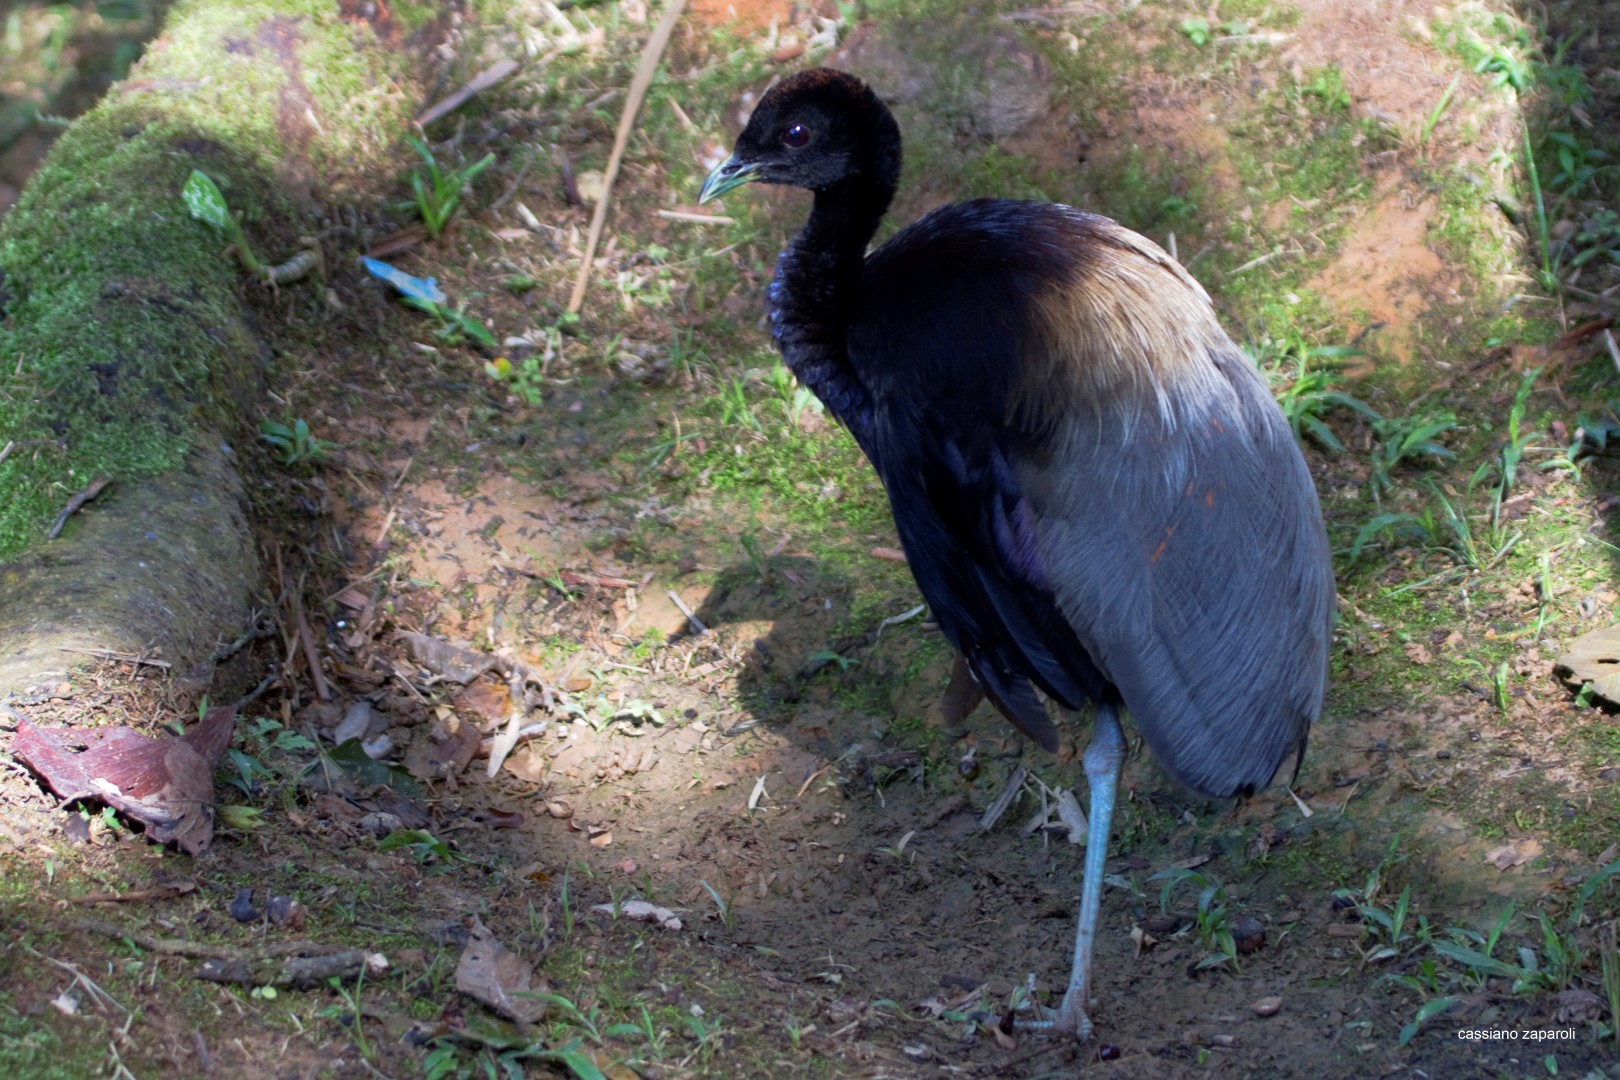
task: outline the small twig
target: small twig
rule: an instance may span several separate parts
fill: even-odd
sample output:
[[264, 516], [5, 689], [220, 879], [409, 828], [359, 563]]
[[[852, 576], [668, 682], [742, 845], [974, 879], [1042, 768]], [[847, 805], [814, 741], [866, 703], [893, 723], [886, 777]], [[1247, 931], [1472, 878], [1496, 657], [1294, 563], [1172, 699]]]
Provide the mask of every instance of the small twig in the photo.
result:
[[331, 701], [331, 694], [319, 662], [319, 656], [316, 649], [314, 636], [297, 597], [289, 594], [288, 602], [293, 614], [296, 636], [300, 639], [307, 663], [311, 672], [311, 679], [318, 698], [322, 701]]
[[106, 892], [92, 893], [70, 898], [70, 903], [87, 904], [139, 902], [171, 898], [194, 892], [198, 887], [195, 881], [182, 881], [172, 885], [122, 892]]
[[879, 623], [874, 638], [874, 645], [881, 637], [881, 633], [885, 628], [905, 622], [921, 614], [927, 610], [926, 604], [920, 604], [903, 613], [886, 618]]
[[346, 951], [345, 947], [326, 945], [306, 940], [275, 943], [256, 950], [246, 951], [222, 944], [196, 942], [175, 938], [164, 938], [97, 919], [66, 920], [67, 927], [119, 940], [128, 939], [139, 947], [155, 953], [193, 958], [232, 960], [244, 962], [303, 955], [331, 955]]
[[209, 663], [217, 664], [231, 657], [252, 641], [273, 636], [275, 628], [264, 618], [255, 614], [250, 629], [233, 641], [216, 649], [209, 657]]
[[82, 648], [70, 646], [59, 646], [59, 650], [93, 656], [102, 659], [133, 664], [139, 666], [149, 666], [167, 670], [172, 666], [169, 662], [137, 655], [120, 653], [109, 650], [92, 648]]
[[1620, 371], [1620, 346], [1617, 346], [1616, 340], [1611, 330], [1605, 329], [1603, 333], [1604, 338], [1607, 349], [1617, 370]]
[[650, 85], [655, 70], [685, 4], [685, 0], [667, 0], [667, 6], [647, 42], [633, 78], [604, 175], [603, 189], [594, 211], [581, 264], [567, 307], [568, 313], [578, 313], [582, 305], [597, 247], [603, 228], [613, 186], [641, 104]]
[[1271, 252], [1251, 260], [1230, 271], [1227, 275], [1228, 277], [1235, 276], [1269, 262], [1278, 257], [1303, 254], [1303, 250], [1298, 248], [1278, 248]]
[[397, 507], [391, 507], [376, 537], [373, 542], [373, 547], [380, 546], [391, 528], [397, 512]]
[[1275, 46], [1284, 43], [1290, 39], [1293, 35], [1284, 33], [1259, 33], [1257, 34], [1243, 34], [1218, 36], [1212, 39], [1212, 44], [1233, 44], [1256, 43], [1271, 45]]
[[823, 765], [810, 774], [805, 780], [794, 797], [794, 802], [801, 798], [816, 779], [828, 773], [832, 766], [830, 762]]
[[695, 614], [674, 590], [668, 590], [668, 596], [675, 605], [686, 617], [695, 634], [701, 636], [708, 633], [708, 628], [699, 620]]
[[271, 674], [262, 679], [260, 683], [251, 691], [237, 702], [235, 706], [239, 711], [256, 700], [280, 680], [278, 675]]
[[978, 826], [980, 832], [988, 831], [1003, 815], [1022, 789], [1028, 771], [1020, 765], [1015, 771], [996, 799], [981, 817]]
[[656, 212], [658, 216], [671, 220], [691, 223], [725, 225], [734, 224], [736, 219], [728, 216], [718, 215], [710, 215], [681, 211], [677, 211], [660, 209]]
[[100, 477], [91, 482], [85, 489], [72, 497], [56, 519], [48, 534], [48, 539], [54, 540], [60, 533], [69, 517], [85, 504], [93, 499], [113, 481], [111, 477]]
[[501, 196], [494, 200], [488, 207], [488, 212], [492, 214], [498, 211], [516, 194], [533, 165], [534, 158], [530, 156], [521, 166], [517, 175]]
[[498, 83], [518, 69], [519, 63], [515, 60], [508, 58], [499, 61], [476, 75], [461, 87], [422, 112], [415, 121], [418, 126], [425, 127], [460, 106], [477, 93]]
[[24, 943], [23, 947], [27, 952], [68, 973], [74, 977], [75, 981], [83, 985], [98, 1002], [109, 1003], [128, 1016], [131, 1012], [115, 998], [75, 965], [44, 954]]
[[3, 448], [0, 448], [0, 463], [3, 463], [13, 450], [16, 444], [14, 440], [8, 440]]
[[894, 548], [880, 546], [874, 548], [869, 552], [872, 558], [889, 561], [906, 562], [907, 558], [903, 550]]

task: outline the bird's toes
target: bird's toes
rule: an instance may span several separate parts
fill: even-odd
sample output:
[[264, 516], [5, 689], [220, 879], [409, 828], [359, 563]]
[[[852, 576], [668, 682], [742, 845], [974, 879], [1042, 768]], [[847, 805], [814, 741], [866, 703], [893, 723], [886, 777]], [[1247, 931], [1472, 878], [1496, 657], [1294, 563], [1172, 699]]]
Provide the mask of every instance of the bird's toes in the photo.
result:
[[1093, 1025], [1088, 1012], [1089, 1004], [1082, 993], [1071, 990], [1065, 997], [1054, 1018], [1054, 1030], [1062, 1032], [1072, 1032], [1080, 1043], [1089, 1042], [1093, 1031]]

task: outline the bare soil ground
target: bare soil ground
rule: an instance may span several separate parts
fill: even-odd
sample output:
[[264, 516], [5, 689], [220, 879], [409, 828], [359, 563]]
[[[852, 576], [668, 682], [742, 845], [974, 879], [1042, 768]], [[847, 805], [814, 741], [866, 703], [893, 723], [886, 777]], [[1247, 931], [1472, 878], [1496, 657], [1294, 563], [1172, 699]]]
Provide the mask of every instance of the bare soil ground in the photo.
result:
[[[493, 1076], [502, 1051], [575, 1051], [611, 1077], [1348, 1077], [1620, 1076], [1599, 956], [1616, 908], [1609, 888], [1580, 889], [1616, 857], [1616, 723], [1553, 679], [1558, 644], [1613, 617], [1605, 524], [1620, 471], [1600, 457], [1577, 479], [1536, 472], [1510, 513], [1564, 527], [1541, 563], [1498, 561], [1455, 576], [1433, 548], [1392, 542], [1346, 563], [1334, 686], [1299, 779], [1234, 808], [1188, 797], [1141, 752], [1128, 765], [1104, 898], [1094, 1043], [998, 1033], [997, 1022], [1028, 975], [1043, 995], [1066, 978], [1082, 852], [1060, 829], [1023, 827], [1056, 789], [1078, 786], [1085, 727], [1069, 728], [1056, 758], [1024, 744], [988, 707], [947, 729], [938, 708], [952, 660], [907, 579], [873, 474], [815, 412], [773, 397], [757, 314], [771, 255], [804, 210], [793, 196], [758, 192], [757, 236], [700, 244], [657, 209], [694, 210], [689, 185], [762, 83], [740, 83], [723, 109], [689, 118], [688, 161], [634, 154], [584, 326], [549, 338], [590, 211], [569, 204], [547, 148], [532, 171], [505, 167], [440, 243], [397, 261], [476, 301], [514, 360], [540, 356], [526, 383], [491, 381], [479, 356], [340, 270], [333, 299], [280, 302], [301, 329], [277, 403], [341, 446], [315, 469], [266, 468], [261, 505], [274, 634], [243, 652], [213, 700], [230, 700], [274, 672], [276, 688], [241, 711], [239, 748], [264, 767], [223, 800], [259, 808], [263, 822], [227, 825], [200, 860], [152, 849], [112, 818], [65, 812], [18, 766], [0, 780], [8, 869], [0, 1029], [17, 1076]], [[982, 62], [1019, 64], [1016, 133], [1033, 175], [1067, 169], [1071, 199], [1112, 186], [1149, 146], [1168, 202], [1197, 196], [1204, 210], [1155, 229], [1214, 289], [1240, 336], [1266, 330], [1246, 282], [1300, 264], [1271, 288], [1322, 297], [1339, 342], [1362, 342], [1345, 386], [1381, 407], [1430, 399], [1468, 418], [1505, 415], [1522, 366], [1549, 364], [1533, 400], [1569, 426], [1605, 394], [1601, 345], [1561, 350], [1477, 333], [1477, 269], [1445, 244], [1443, 172], [1490, 171], [1488, 146], [1514, 145], [1516, 114], [1423, 30], [1446, 12], [1426, 1], [1301, 3], [1229, 34], [1286, 33], [1222, 61], [1167, 65], [1154, 50], [1191, 47], [1177, 25], [1200, 11], [1166, 3], [1105, 23], [1093, 3], [987, 13]], [[1241, 132], [1274, 107], [1311, 113], [1307, 94], [1257, 106], [1326, 68], [1341, 73], [1347, 115], [1387, 132], [1356, 148], [1357, 190], [1261, 190], [1292, 158], [1245, 162]], [[195, 714], [196, 691], [119, 661], [4, 710], [5, 723], [128, 723], [146, 730]], [[196, 978], [199, 957], [173, 942], [212, 943], [251, 959], [298, 937], [385, 953], [386, 975], [269, 994]], [[473, 127], [525, 132], [580, 161], [599, 159], [618, 105], [566, 112], [557, 94], [593, 100], [619, 85], [605, 62], [566, 88], [512, 90]], [[548, 687], [527, 718], [547, 722], [489, 777], [472, 748], [513, 711], [511, 684], [490, 674], [461, 686], [400, 634], [407, 631], [532, 665]], [[475, 915], [557, 996], [536, 1028], [513, 1028], [456, 986]], [[703, 70], [714, 25], [791, 50], [839, 13], [741, 1], [698, 4], [670, 70]], [[1377, 448], [1365, 422], [1338, 416], [1347, 454], [1310, 449], [1336, 547], [1348, 548], [1367, 518]], [[420, 788], [401, 802], [314, 752], [360, 700]], [[833, 57], [928, 107], [939, 88], [905, 63], [908, 24], [879, 16]], [[1106, 73], [1121, 93], [1088, 103], [1044, 67], [1069, 43], [1138, 59]], [[1453, 926], [1486, 933], [1513, 903], [1497, 964], [1440, 964], [1428, 945]], [[958, 196], [961, 179], [921, 165], [895, 214]], [[1020, 765], [1037, 780], [996, 828], [979, 831], [979, 817]], [[590, 909], [633, 897], [673, 909], [678, 931]], [[295, 896], [306, 913], [280, 925], [229, 913], [244, 888], [258, 908]], [[303, 607], [331, 700], [319, 700], [289, 597]], [[1428, 490], [1406, 473], [1376, 511], [1413, 511]], [[944, 146], [919, 146], [914, 162], [974, 144], [972, 102]], [[506, 1075], [585, 1075], [578, 1064], [533, 1055]], [[1434, 140], [1418, 138], [1439, 98], [1460, 77], [1455, 109]], [[1562, 1034], [1553, 1041], [1459, 1038], [1467, 1028]], [[1559, 971], [1543, 924], [1586, 952]], [[1569, 300], [1560, 329], [1609, 310]], [[1222, 929], [1239, 929], [1236, 956], [1213, 964]], [[695, 76], [654, 93], [697, 96]], [[1467, 472], [1440, 479], [1459, 500]]]

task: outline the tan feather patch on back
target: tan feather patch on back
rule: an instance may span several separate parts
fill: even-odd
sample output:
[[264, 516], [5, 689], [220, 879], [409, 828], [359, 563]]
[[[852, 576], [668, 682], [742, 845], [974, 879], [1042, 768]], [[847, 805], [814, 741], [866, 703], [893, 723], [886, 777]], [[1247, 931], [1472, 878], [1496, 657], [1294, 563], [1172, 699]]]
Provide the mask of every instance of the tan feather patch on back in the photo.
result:
[[1219, 376], [1211, 360], [1215, 353], [1236, 349], [1216, 319], [1210, 300], [1201, 286], [1157, 244], [1108, 220], [1093, 218], [1080, 227], [1073, 273], [1036, 298], [1035, 319], [1045, 340], [1039, 356], [1028, 357], [1011, 406], [1016, 414], [1033, 420], [1072, 408], [1131, 404], [1153, 407], [1169, 418], [1171, 396], [1186, 405], [1215, 390]]

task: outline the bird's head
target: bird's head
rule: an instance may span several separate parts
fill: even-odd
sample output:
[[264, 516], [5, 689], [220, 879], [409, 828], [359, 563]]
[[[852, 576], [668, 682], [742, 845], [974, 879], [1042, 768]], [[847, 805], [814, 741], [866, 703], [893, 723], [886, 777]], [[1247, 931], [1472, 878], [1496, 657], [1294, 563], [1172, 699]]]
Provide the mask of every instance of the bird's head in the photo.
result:
[[899, 180], [900, 135], [892, 115], [869, 87], [855, 77], [832, 69], [816, 68], [798, 73], [769, 90], [753, 112], [730, 157], [709, 174], [698, 199], [703, 204], [749, 181], [791, 185], [820, 192], [854, 180], [884, 192], [884, 202]]

